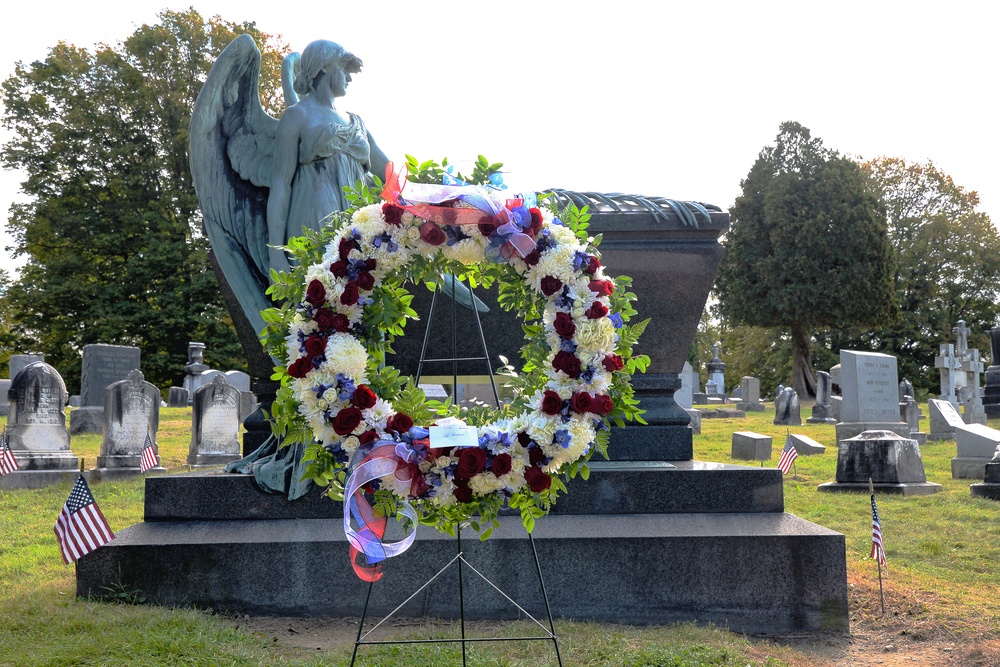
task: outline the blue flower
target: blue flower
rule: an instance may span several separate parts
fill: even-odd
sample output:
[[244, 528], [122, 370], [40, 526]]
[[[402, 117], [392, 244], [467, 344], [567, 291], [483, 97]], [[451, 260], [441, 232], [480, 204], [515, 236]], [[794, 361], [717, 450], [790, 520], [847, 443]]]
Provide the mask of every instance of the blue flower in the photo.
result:
[[575, 353], [577, 348], [577, 344], [573, 340], [569, 339], [560, 339], [560, 350], [570, 353]]
[[586, 383], [592, 382], [595, 372], [595, 368], [588, 365], [586, 369], [581, 372], [579, 379]]
[[569, 431], [564, 429], [560, 429], [555, 432], [555, 442], [563, 448], [568, 448], [571, 442], [571, 436]]
[[612, 323], [616, 329], [623, 327], [623, 321], [622, 316], [618, 313], [612, 313], [607, 316]]
[[461, 228], [456, 225], [445, 225], [443, 228], [447, 237], [447, 245], [452, 246], [463, 240], [470, 238], [469, 236], [462, 232]]
[[590, 256], [588, 253], [581, 251], [576, 251], [573, 260], [573, 266], [575, 271], [581, 271], [585, 267], [589, 266], [590, 260]]
[[571, 311], [573, 304], [573, 300], [569, 295], [568, 287], [564, 286], [559, 296], [552, 302], [559, 308], [566, 311]]
[[386, 250], [391, 253], [398, 251], [398, 244], [392, 238], [390, 234], [386, 232], [374, 238], [373, 243], [374, 247], [379, 248], [381, 247], [383, 243], [386, 244]]

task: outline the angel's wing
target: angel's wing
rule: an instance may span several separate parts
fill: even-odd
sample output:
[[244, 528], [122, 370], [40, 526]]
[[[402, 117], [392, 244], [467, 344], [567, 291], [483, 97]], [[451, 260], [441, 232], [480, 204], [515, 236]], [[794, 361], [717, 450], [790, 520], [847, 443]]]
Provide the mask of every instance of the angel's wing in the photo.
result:
[[216, 257], [228, 282], [255, 331], [262, 331], [265, 325], [259, 313], [272, 305], [265, 291], [269, 284], [266, 212], [277, 120], [267, 114], [260, 105], [258, 85], [261, 55], [251, 36], [241, 35], [223, 50], [213, 67], [195, 103], [190, 126], [190, 164], [195, 187], [204, 218], [204, 226]]

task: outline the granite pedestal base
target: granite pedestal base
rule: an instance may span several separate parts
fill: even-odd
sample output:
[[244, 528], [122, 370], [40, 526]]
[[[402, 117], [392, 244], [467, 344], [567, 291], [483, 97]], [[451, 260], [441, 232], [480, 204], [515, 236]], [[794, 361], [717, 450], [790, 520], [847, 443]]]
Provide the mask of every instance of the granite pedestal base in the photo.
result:
[[100, 467], [92, 469], [88, 471], [91, 475], [94, 481], [115, 481], [129, 479], [140, 476], [146, 476], [165, 475], [167, 471], [163, 466], [157, 466], [143, 473], [139, 467]]
[[[848, 628], [845, 537], [784, 512], [780, 470], [691, 461], [592, 461], [590, 480], [573, 479], [551, 515], [539, 520], [533, 533], [554, 614], [560, 617], [631, 623], [712, 622], [745, 632], [786, 632]], [[78, 561], [78, 593], [95, 596], [113, 585], [125, 585], [164, 605], [189, 605], [277, 615], [358, 615], [367, 589], [349, 567], [339, 504], [312, 493], [297, 502], [261, 492], [249, 476], [199, 472], [146, 479], [145, 521], [120, 532], [112, 543]], [[518, 516], [503, 515], [500, 528], [485, 544], [470, 533], [461, 546], [473, 564], [533, 614], [544, 610], [533, 578], [508, 576], [512, 567], [530, 567], [530, 549]], [[455, 540], [421, 526], [414, 548], [386, 564], [386, 578], [374, 586], [371, 614], [389, 612], [456, 554]], [[414, 615], [454, 616], [457, 608], [454, 578], [444, 577], [401, 612]], [[467, 599], [483, 605], [465, 610], [470, 618], [517, 618], [517, 610], [467, 576]]]
[[956, 457], [951, 459], [952, 479], [983, 479], [985, 474], [986, 467], [990, 462], [991, 458], [967, 457]]
[[[909, 496], [921, 496], [930, 495], [944, 490], [941, 484], [928, 482], [915, 482], [911, 483], [877, 483], [873, 485], [876, 493]], [[869, 493], [869, 487], [868, 483], [834, 482], [827, 482], [816, 487], [819, 492], [832, 492]]]
[[835, 429], [837, 442], [855, 437], [866, 431], [891, 431], [905, 438], [910, 438], [910, 426], [904, 422], [840, 422], [836, 424]]

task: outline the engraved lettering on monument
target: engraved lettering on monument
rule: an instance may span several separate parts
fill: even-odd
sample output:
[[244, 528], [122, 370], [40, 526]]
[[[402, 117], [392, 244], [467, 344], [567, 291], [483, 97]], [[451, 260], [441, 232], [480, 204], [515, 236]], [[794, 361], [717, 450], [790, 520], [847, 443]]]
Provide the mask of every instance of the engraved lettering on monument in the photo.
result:
[[159, 415], [160, 395], [155, 386], [145, 381], [140, 370], [132, 370], [126, 379], [114, 383], [105, 390], [104, 415], [104, 436], [101, 447], [101, 453], [97, 460], [98, 468], [137, 468], [147, 433], [155, 446]]
[[213, 379], [211, 383], [201, 387], [196, 391], [192, 403], [193, 408], [192, 421], [192, 436], [188, 459], [189, 465], [220, 465], [240, 458], [239, 434], [240, 430], [240, 406], [241, 392], [227, 382], [224, 376], [220, 374]]
[[11, 449], [17, 457], [21, 470], [45, 470], [74, 469], [78, 464], [78, 459], [70, 452], [70, 438], [65, 426], [64, 406], [68, 395], [63, 380], [56, 370], [44, 362], [38, 361], [25, 366], [13, 381], [8, 395], [11, 402], [11, 408], [6, 431]]
[[102, 406], [104, 402], [104, 390], [113, 383], [126, 379], [130, 371], [140, 369], [140, 350], [135, 347], [100, 344], [84, 345], [81, 387], [81, 406]]
[[846, 422], [899, 422], [897, 363], [895, 357], [883, 354], [841, 350], [841, 384], [843, 391], [842, 420]]

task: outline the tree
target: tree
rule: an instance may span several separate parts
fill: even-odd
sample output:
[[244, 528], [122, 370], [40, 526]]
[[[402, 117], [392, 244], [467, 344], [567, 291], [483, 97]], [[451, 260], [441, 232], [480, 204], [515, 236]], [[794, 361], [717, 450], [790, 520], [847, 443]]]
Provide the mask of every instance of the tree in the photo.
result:
[[810, 341], [816, 331], [832, 327], [875, 325], [893, 315], [892, 287], [893, 258], [887, 235], [884, 211], [871, 183], [859, 165], [822, 146], [822, 140], [811, 138], [809, 130], [796, 122], [782, 123], [774, 146], [765, 147], [741, 184], [742, 192], [731, 209], [731, 230], [724, 243], [727, 249], [716, 282], [721, 314], [730, 326], [776, 327], [788, 332], [791, 346], [791, 384], [800, 396], [815, 396], [815, 380], [811, 366]]
[[939, 343], [954, 342], [952, 328], [963, 319], [971, 330], [970, 345], [984, 351], [989, 349], [987, 330], [1000, 323], [1000, 235], [986, 214], [977, 210], [979, 198], [976, 192], [965, 190], [932, 163], [912, 164], [898, 158], [880, 157], [863, 164], [886, 207], [889, 236], [898, 258], [894, 278], [896, 301], [904, 317], [869, 331], [853, 334], [845, 343], [898, 356], [900, 377], [907, 377], [917, 386], [932, 391], [937, 385], [938, 374], [932, 365]]
[[7, 226], [15, 241], [14, 252], [28, 259], [5, 295], [14, 333], [30, 340], [63, 375], [72, 389], [78, 388], [82, 345], [101, 342], [140, 347], [146, 379], [164, 388], [182, 379], [188, 340], [204, 340], [208, 349], [206, 361], [226, 368], [246, 365], [208, 260], [208, 251], [188, 165], [188, 128], [192, 106], [217, 54], [240, 33], [251, 33], [263, 50], [261, 86], [264, 105], [275, 112], [280, 101], [280, 60], [287, 49], [251, 24], [233, 24], [216, 17], [206, 21], [192, 9], [182, 12], [162, 11], [158, 25], [143, 25], [117, 47], [101, 46], [92, 53], [60, 41], [43, 61], [17, 65], [14, 74], [3, 83], [4, 125], [14, 135], [0, 153], [4, 165], [27, 173], [22, 189], [30, 201], [12, 206]]

